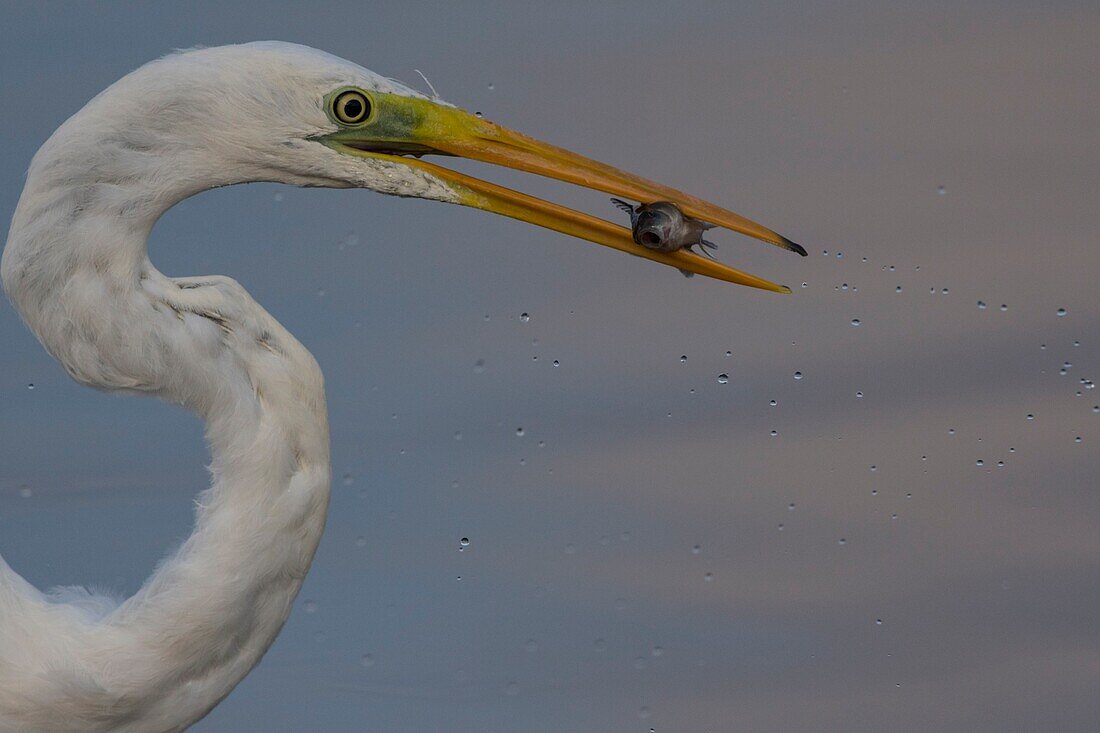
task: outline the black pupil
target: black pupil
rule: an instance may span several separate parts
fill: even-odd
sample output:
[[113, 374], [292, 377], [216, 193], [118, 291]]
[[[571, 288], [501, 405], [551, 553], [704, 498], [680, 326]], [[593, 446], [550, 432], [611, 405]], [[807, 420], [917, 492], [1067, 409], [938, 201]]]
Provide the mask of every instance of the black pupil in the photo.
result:
[[345, 101], [344, 106], [344, 111], [345, 117], [352, 119], [356, 119], [361, 116], [363, 109], [363, 103], [360, 99], [353, 97]]

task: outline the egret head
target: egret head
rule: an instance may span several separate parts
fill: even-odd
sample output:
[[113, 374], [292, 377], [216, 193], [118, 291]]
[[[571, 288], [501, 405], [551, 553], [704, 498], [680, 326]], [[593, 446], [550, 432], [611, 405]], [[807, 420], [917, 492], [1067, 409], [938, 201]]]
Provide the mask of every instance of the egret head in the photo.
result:
[[350, 62], [310, 48], [287, 43], [265, 42], [185, 51], [148, 64], [111, 86], [79, 113], [86, 133], [88, 116], [102, 118], [103, 128], [113, 130], [113, 143], [79, 151], [86, 166], [110, 168], [110, 177], [126, 177], [127, 168], [158, 171], [153, 176], [194, 190], [165, 190], [165, 198], [180, 197], [217, 185], [263, 180], [310, 186], [361, 187], [392, 195], [417, 197], [465, 205], [515, 218], [686, 270], [736, 283], [782, 292], [788, 289], [683, 250], [668, 252], [639, 246], [624, 227], [474, 178], [425, 160], [421, 156], [458, 156], [554, 178], [645, 203], [661, 200], [673, 202], [688, 215], [803, 254], [804, 250], [769, 229], [715, 205], [539, 141], [422, 94]]

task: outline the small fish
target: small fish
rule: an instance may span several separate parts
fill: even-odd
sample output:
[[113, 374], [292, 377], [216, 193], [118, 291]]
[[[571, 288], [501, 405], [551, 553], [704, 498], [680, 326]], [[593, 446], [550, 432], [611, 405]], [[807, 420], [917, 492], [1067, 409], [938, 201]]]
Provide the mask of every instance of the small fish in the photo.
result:
[[[691, 252], [693, 246], [699, 245], [699, 253], [712, 258], [709, 250], [716, 250], [716, 245], [702, 238], [703, 232], [716, 226], [685, 215], [679, 207], [670, 202], [662, 201], [634, 206], [620, 199], [611, 198], [614, 205], [630, 215], [633, 241], [647, 248], [665, 252], [672, 252], [687, 248]], [[690, 277], [694, 274], [681, 270], [685, 276]]]

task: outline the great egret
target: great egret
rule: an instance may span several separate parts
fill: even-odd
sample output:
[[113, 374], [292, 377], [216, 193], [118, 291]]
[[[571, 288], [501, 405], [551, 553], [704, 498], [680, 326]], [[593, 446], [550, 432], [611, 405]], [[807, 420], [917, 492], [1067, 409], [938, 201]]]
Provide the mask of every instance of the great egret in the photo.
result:
[[35, 154], [10, 229], [0, 271], [8, 296], [44, 346], [77, 382], [104, 390], [151, 394], [193, 410], [205, 420], [213, 471], [212, 485], [200, 496], [193, 533], [132, 598], [117, 603], [76, 588], [40, 593], [0, 560], [0, 732], [179, 732], [207, 714], [257, 663], [281, 629], [313, 558], [325, 521], [330, 482], [328, 427], [321, 371], [310, 353], [234, 281], [220, 276], [168, 278], [147, 258], [147, 239], [157, 219], [175, 203], [209, 188], [266, 180], [302, 186], [351, 187], [472, 206], [526, 221], [696, 273], [782, 293], [787, 289], [684, 250], [668, 252], [637, 246], [623, 227], [442, 168], [419, 158], [426, 153], [461, 156], [556, 178], [645, 203], [666, 199], [689, 215], [800, 252], [800, 248], [772, 231], [724, 209], [501, 127], [324, 52], [288, 43], [265, 42], [185, 51], [151, 62], [114, 83], [63, 124]]

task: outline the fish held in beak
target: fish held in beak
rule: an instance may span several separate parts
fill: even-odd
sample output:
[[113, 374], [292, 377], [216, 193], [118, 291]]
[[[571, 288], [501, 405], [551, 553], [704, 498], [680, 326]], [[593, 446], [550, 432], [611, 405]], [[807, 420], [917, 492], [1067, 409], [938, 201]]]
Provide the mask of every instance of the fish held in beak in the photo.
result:
[[[673, 252], [685, 249], [695, 252], [692, 247], [698, 245], [700, 254], [711, 256], [709, 250], [716, 250], [716, 245], [702, 238], [703, 233], [715, 226], [687, 215], [675, 204], [667, 201], [661, 201], [635, 206], [618, 198], [611, 198], [612, 204], [630, 215], [633, 242], [642, 246], [662, 252]], [[691, 277], [694, 273], [684, 270], [680, 271], [687, 277]]]

